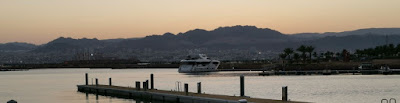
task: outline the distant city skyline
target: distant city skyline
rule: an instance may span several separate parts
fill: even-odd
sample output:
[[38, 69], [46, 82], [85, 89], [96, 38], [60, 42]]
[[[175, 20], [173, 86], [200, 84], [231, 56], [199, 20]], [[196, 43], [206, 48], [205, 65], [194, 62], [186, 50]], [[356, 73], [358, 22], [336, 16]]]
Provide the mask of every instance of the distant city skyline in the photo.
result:
[[400, 27], [400, 5], [400, 0], [387, 0], [383, 1], [379, 0], [322, 0], [155, 0], [151, 1], [137, 0], [116, 0], [112, 1], [106, 0], [87, 0], [83, 1], [77, 0], [60, 1], [50, 0], [2, 0], [0, 3], [0, 43], [15, 42], [25, 42], [37, 44], [43, 44], [60, 37], [109, 39], [118, 38], [143, 37], [148, 35], [159, 34], [170, 32], [175, 34], [198, 28], [199, 29], [212, 30], [219, 27], [239, 25], [252, 25], [261, 28], [270, 28], [288, 34], [310, 32], [339, 32], [365, 28], [389, 28]]

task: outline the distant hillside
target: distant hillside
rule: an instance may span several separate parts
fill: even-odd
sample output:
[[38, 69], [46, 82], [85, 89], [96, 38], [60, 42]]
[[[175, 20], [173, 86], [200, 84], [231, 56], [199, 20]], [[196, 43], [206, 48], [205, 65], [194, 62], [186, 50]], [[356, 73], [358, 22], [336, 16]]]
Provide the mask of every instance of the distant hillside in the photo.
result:
[[81, 39], [74, 39], [70, 38], [60, 37], [46, 44], [42, 45], [38, 47], [34, 50], [31, 52], [37, 52], [35, 53], [42, 52], [42, 53], [49, 52], [68, 52], [66, 51], [72, 52], [77, 50], [86, 49], [100, 49], [105, 47], [107, 43], [105, 41], [101, 41], [97, 39], [89, 39], [85, 38]]
[[196, 29], [181, 33], [175, 34], [169, 33], [165, 33], [161, 35], [152, 35], [141, 38], [113, 39], [99, 40], [95, 38], [91, 39], [84, 38], [80, 39], [61, 37], [42, 45], [38, 46], [26, 43], [12, 43], [0, 44], [0, 63], [12, 63], [24, 61], [26, 63], [58, 63], [67, 60], [97, 58], [109, 59], [114, 58], [123, 59], [136, 58], [142, 61], [178, 61], [185, 57], [190, 53], [203, 53], [207, 54], [211, 57], [221, 60], [242, 60], [271, 59], [276, 58], [278, 53], [281, 53], [284, 48], [292, 48], [296, 49], [299, 45], [311, 45], [317, 48], [314, 50], [317, 52], [329, 50], [332, 51], [338, 51], [345, 49], [352, 51], [386, 44], [386, 34], [388, 37], [388, 43], [396, 44], [400, 43], [400, 28], [381, 28], [361, 29], [353, 31], [349, 31], [333, 33], [311, 33], [283, 34], [278, 31], [266, 28], [258, 28], [254, 26], [230, 26], [228, 27], [221, 27], [211, 30]]
[[[345, 49], [350, 50], [361, 49], [373, 47], [386, 44], [386, 37], [385, 35], [371, 34], [368, 34], [364, 35], [356, 35], [342, 36], [336, 37], [338, 36], [328, 36], [323, 38], [312, 40], [306, 41], [299, 44], [303, 44], [316, 46], [315, 47], [319, 50], [326, 50], [337, 51]], [[399, 44], [400, 42], [400, 35], [388, 35], [388, 43], [391, 44]]]
[[380, 35], [400, 35], [400, 28], [369, 28], [365, 29], [360, 29], [352, 31], [348, 31], [335, 33], [324, 33], [325, 35], [332, 36], [340, 36], [357, 35], [373, 34]]
[[110, 42], [117, 43], [115, 42], [120, 42], [126, 40], [133, 40], [142, 39], [140, 38], [128, 38], [126, 39], [122, 38], [118, 38], [116, 39], [108, 39], [102, 40], [100, 41]]
[[257, 47], [262, 48], [267, 46], [265, 45], [270, 45], [284, 42], [289, 40], [288, 36], [281, 33], [277, 31], [269, 29], [263, 29], [252, 26], [234, 26], [230, 27], [221, 27], [211, 31], [208, 31], [200, 29], [191, 30], [184, 33], [180, 33], [176, 35], [170, 33], [166, 33], [162, 35], [156, 35], [148, 36], [142, 39], [132, 40], [128, 40], [120, 42], [119, 44], [112, 48], [149, 48], [165, 50], [172, 49], [198, 48], [211, 48], [215, 49], [232, 48], [240, 48]]
[[260, 50], [280, 51], [284, 48], [289, 47], [295, 47], [302, 44], [312, 45], [316, 46], [319, 50], [329, 50], [354, 49], [372, 47], [383, 44], [385, 41], [385, 36], [390, 34], [391, 43], [398, 43], [400, 34], [400, 28], [381, 28], [361, 29], [353, 31], [349, 31], [333, 33], [302, 33], [289, 35], [283, 34], [275, 30], [264, 28], [258, 28], [254, 26], [231, 26], [229, 27], [222, 27], [209, 31], [201, 29], [196, 29], [181, 33], [178, 34], [166, 33], [162, 35], [153, 35], [142, 38], [118, 39], [101, 40], [93, 39], [74, 39], [61, 37], [52, 41], [33, 50], [33, 52], [46, 52], [59, 51], [64, 52], [73, 50], [94, 49], [101, 52], [117, 52], [121, 50], [135, 50], [139, 49], [166, 50], [177, 50], [201, 48], [206, 48], [215, 50], [226, 49], [248, 49], [253, 48]]
[[328, 36], [341, 36], [358, 35], [372, 34], [377, 35], [400, 35], [400, 28], [367, 28], [365, 29], [361, 29], [350, 31], [338, 32], [334, 32], [316, 33], [303, 33], [291, 34], [291, 36], [299, 38], [310, 39], [320, 38]]
[[297, 33], [299, 34], [294, 34], [288, 35], [294, 39], [296, 39], [300, 41], [303, 41], [317, 39], [322, 38], [328, 36], [328, 35], [317, 33]]
[[27, 43], [13, 42], [14, 43], [10, 43], [0, 44], [0, 51], [7, 52], [22, 51], [27, 51], [35, 49], [37, 47], [36, 45]]

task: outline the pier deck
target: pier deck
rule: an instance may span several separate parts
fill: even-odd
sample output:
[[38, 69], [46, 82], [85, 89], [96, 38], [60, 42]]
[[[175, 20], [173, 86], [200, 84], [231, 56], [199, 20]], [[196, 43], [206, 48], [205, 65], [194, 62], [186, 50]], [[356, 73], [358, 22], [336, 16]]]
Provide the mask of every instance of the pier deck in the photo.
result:
[[238, 103], [238, 100], [242, 99], [246, 99], [248, 103], [300, 103], [302, 102], [288, 101], [274, 100], [270, 99], [252, 98], [248, 97], [232, 96], [223, 95], [207, 94], [203, 94], [193, 93], [189, 92], [187, 96], [185, 92], [172, 91], [160, 90], [155, 89], [145, 90], [142, 89], [138, 90], [135, 88], [117, 86], [101, 85], [78, 85], [78, 91], [86, 93], [91, 93], [99, 95], [105, 95], [126, 98], [138, 98], [141, 100], [146, 100], [144, 99], [151, 100], [160, 101], [164, 102], [185, 103], [189, 102], [190, 103], [202, 103], [206, 102], [211, 103]]

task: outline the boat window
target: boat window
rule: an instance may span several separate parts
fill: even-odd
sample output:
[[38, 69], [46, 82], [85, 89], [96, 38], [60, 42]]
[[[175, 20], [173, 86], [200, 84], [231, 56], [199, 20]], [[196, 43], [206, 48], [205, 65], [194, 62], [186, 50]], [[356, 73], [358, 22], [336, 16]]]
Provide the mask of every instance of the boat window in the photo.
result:
[[213, 64], [218, 64], [218, 62], [213, 62]]
[[199, 62], [198, 64], [206, 65], [210, 63], [207, 62]]
[[186, 63], [182, 63], [185, 64], [194, 65], [196, 63], [194, 62], [184, 62]]

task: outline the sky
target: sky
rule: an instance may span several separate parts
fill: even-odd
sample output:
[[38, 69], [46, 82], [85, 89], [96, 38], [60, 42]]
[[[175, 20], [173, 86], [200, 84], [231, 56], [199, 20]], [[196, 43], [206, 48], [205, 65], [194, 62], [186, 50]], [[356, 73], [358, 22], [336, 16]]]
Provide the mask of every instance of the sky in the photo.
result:
[[243, 25], [252, 25], [261, 28], [270, 28], [288, 34], [307, 32], [337, 32], [346, 31], [364, 28], [375, 28], [400, 27], [400, 0], [0, 0], [0, 43], [15, 42], [25, 42], [37, 44], [43, 44], [60, 37], [109, 39], [114, 38], [122, 38], [143, 37], [147, 35], [160, 34], [168, 32], [174, 33], [185, 32], [196, 28], [210, 30], [220, 27], [226, 26]]

